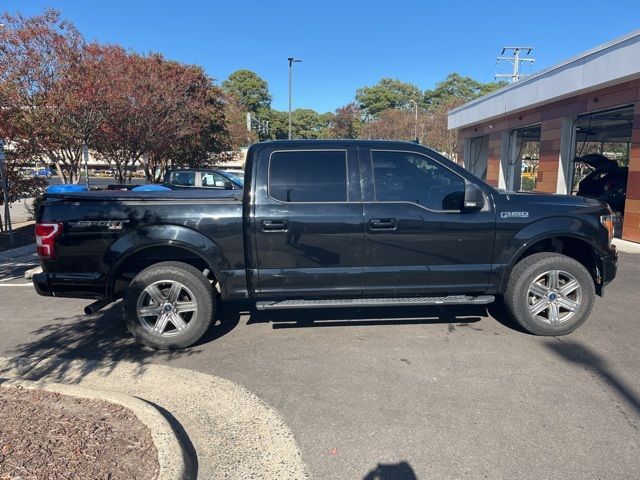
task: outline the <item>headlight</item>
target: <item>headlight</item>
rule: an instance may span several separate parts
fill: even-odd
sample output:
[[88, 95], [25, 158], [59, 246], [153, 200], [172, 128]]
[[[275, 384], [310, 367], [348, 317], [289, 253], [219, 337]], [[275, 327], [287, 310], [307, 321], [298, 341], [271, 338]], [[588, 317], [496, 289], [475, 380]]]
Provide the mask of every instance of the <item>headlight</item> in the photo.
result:
[[606, 215], [602, 215], [600, 218], [602, 225], [604, 225], [608, 232], [608, 235], [609, 245], [611, 245], [611, 242], [614, 237], [614, 228], [613, 215], [610, 213]]

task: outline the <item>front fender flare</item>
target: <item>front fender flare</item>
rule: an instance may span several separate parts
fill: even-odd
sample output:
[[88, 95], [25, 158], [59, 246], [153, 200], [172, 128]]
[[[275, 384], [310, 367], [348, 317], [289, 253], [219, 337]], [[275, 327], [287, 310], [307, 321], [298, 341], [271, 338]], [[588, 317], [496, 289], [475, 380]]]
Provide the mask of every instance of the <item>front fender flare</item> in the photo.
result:
[[595, 226], [580, 218], [569, 216], [558, 216], [538, 220], [524, 227], [514, 235], [496, 258], [495, 263], [505, 265], [500, 281], [500, 292], [504, 291], [510, 272], [525, 251], [538, 242], [559, 237], [568, 237], [583, 241], [590, 246], [596, 255], [596, 262], [601, 255], [601, 248], [596, 240], [600, 234]]

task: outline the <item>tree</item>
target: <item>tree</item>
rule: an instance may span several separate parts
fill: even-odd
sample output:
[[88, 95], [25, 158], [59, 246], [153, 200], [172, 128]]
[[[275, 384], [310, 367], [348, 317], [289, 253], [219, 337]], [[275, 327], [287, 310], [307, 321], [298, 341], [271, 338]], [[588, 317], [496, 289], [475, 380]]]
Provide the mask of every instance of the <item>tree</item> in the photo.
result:
[[[0, 134], [21, 158], [44, 156], [54, 161], [65, 182], [78, 182], [83, 138], [87, 137], [87, 119], [92, 114], [86, 105], [79, 108], [73, 99], [81, 89], [76, 82], [79, 78], [77, 67], [82, 61], [84, 41], [73, 25], [61, 18], [58, 12], [48, 9], [43, 15], [28, 18], [18, 15], [3, 14], [0, 21], [4, 26], [0, 30]], [[82, 133], [76, 130], [81, 125]]]
[[[7, 149], [5, 153], [5, 160], [3, 163], [2, 177], [6, 176], [8, 188], [8, 199], [10, 204], [22, 198], [29, 197], [36, 197], [42, 195], [47, 184], [46, 178], [22, 174], [21, 167], [26, 165], [26, 160], [17, 149]], [[8, 227], [6, 218], [3, 224], [2, 214], [3, 208], [0, 212], [0, 232]], [[4, 199], [3, 182], [0, 182], [0, 206], [4, 206]]]
[[272, 98], [268, 88], [267, 82], [260, 77], [253, 71], [242, 69], [231, 74], [222, 84], [224, 90], [237, 98], [239, 103], [248, 111], [260, 116], [264, 116], [270, 108]]
[[[78, 183], [85, 144], [114, 168], [116, 178], [120, 183], [130, 179], [132, 171], [141, 161], [147, 181], [159, 181], [169, 161], [185, 164], [211, 163], [213, 156], [226, 154], [254, 138], [246, 132], [245, 109], [235, 97], [216, 86], [200, 67], [171, 61], [158, 54], [141, 55], [129, 52], [118, 46], [87, 44], [75, 28], [55, 11], [49, 10], [42, 15], [30, 18], [5, 14], [0, 19], [4, 26], [0, 30], [0, 135], [10, 147], [11, 154], [25, 162], [37, 157], [53, 161], [65, 182]], [[232, 80], [247, 80], [247, 76], [238, 71]], [[270, 99], [265, 82], [259, 79], [266, 93], [266, 107]]]
[[450, 73], [445, 80], [437, 83], [435, 89], [431, 90], [425, 90], [423, 98], [423, 105], [427, 108], [435, 108], [439, 106], [450, 102], [454, 99], [466, 102], [487, 94], [506, 85], [506, 81], [485, 83], [479, 82], [469, 77], [464, 77], [457, 73]]
[[448, 112], [452, 109], [464, 103], [464, 99], [452, 97], [448, 101], [444, 101], [431, 109], [427, 117], [425, 126], [426, 134], [424, 141], [428, 145], [451, 159], [455, 161], [457, 153], [457, 146], [458, 134], [457, 130], [448, 130]]
[[97, 135], [107, 113], [102, 106], [109, 87], [102, 80], [104, 48], [96, 44], [82, 46], [77, 52], [73, 52], [74, 58], [65, 69], [64, 76], [54, 83], [46, 94], [47, 107], [36, 112], [33, 119], [39, 150], [49, 159], [54, 162], [59, 174], [65, 183], [79, 183], [84, 146], [93, 146]]
[[421, 97], [420, 89], [415, 85], [395, 79], [387, 78], [383, 78], [375, 86], [359, 88], [356, 92], [355, 98], [358, 105], [367, 115], [376, 116], [382, 111], [390, 109], [401, 109], [410, 108], [412, 104], [411, 100], [419, 102]]
[[170, 160], [173, 166], [194, 168], [211, 166], [235, 151], [242, 145], [246, 145], [248, 133], [244, 121], [244, 112], [234, 97], [221, 91], [219, 88], [212, 86], [209, 92], [206, 110], [200, 112], [205, 115], [206, 121], [200, 130], [194, 130], [190, 135], [184, 135], [174, 143], [166, 153], [166, 157]]
[[265, 118], [269, 121], [269, 138], [274, 139], [288, 139], [288, 112], [284, 112], [275, 110], [269, 110]]
[[356, 103], [353, 102], [338, 108], [329, 122], [330, 137], [335, 138], [358, 138], [360, 132], [362, 128], [362, 122], [361, 118], [362, 112]]
[[[330, 124], [333, 118], [333, 114], [329, 112], [321, 114], [311, 109], [297, 109], [292, 112], [291, 118], [292, 120], [292, 139], [308, 139], [331, 138]], [[273, 139], [288, 139], [288, 133], [289, 117], [287, 112], [271, 110], [268, 114], [267, 118], [269, 122], [269, 137]]]
[[143, 56], [127, 52], [119, 47], [106, 47], [104, 53], [102, 79], [106, 90], [105, 97], [101, 104], [104, 111], [103, 122], [96, 140], [96, 148], [100, 156], [114, 166], [116, 178], [120, 183], [128, 179], [138, 162], [142, 160], [147, 181], [157, 181], [177, 146], [191, 145], [206, 132], [212, 138], [202, 142], [208, 146], [213, 138], [212, 128], [224, 128], [217, 124], [225, 118], [214, 116], [222, 111], [221, 94], [201, 68], [166, 60], [160, 53]]
[[464, 77], [457, 73], [451, 73], [442, 81], [436, 84], [435, 89], [424, 91], [423, 105], [430, 113], [426, 127], [427, 134], [425, 140], [428, 145], [455, 160], [457, 149], [457, 131], [449, 131], [448, 126], [448, 112], [455, 107], [496, 90], [507, 84], [503, 82], [495, 82], [485, 83], [479, 82], [469, 77]]
[[[361, 135], [366, 138], [411, 141], [415, 140], [415, 131], [416, 125], [414, 112], [412, 110], [388, 109], [379, 113], [378, 117], [364, 125]], [[425, 129], [428, 113], [423, 110], [419, 112], [418, 123], [418, 135], [422, 142], [425, 137]]]

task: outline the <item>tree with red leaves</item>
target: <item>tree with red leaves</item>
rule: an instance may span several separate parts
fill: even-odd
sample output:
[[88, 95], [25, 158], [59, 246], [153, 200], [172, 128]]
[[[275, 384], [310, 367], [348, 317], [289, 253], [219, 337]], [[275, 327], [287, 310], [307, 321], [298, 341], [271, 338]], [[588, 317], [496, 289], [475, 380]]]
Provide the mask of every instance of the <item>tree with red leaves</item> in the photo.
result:
[[87, 145], [114, 168], [116, 181], [123, 182], [130, 178], [133, 170], [142, 164], [148, 181], [159, 181], [168, 162], [179, 164], [211, 161], [211, 155], [233, 149], [248, 138], [240, 132], [244, 122], [236, 100], [223, 93], [200, 67], [168, 60], [159, 54], [141, 55], [129, 52], [118, 46], [87, 44], [75, 28], [55, 11], [49, 10], [42, 15], [29, 18], [5, 14], [1, 18], [0, 41], [0, 138], [5, 139], [14, 157], [25, 159], [42, 158], [54, 162], [64, 182], [77, 183], [80, 178], [83, 147]]
[[329, 130], [332, 138], [357, 138], [362, 128], [362, 112], [356, 103], [352, 102], [335, 110], [335, 112], [329, 123]]
[[78, 182], [83, 138], [79, 138], [73, 123], [79, 120], [73, 117], [88, 115], [84, 108], [75, 104], [78, 98], [76, 84], [79, 74], [78, 69], [82, 62], [84, 41], [78, 31], [54, 10], [48, 10], [42, 15], [29, 18], [18, 15], [3, 14], [0, 20], [4, 27], [0, 29], [0, 135], [6, 142], [12, 155], [17, 158], [46, 158], [54, 162], [64, 180], [70, 182]]
[[124, 182], [138, 163], [142, 164], [148, 182], [159, 182], [168, 164], [191, 166], [210, 163], [212, 154], [235, 148], [233, 138], [227, 127], [228, 102], [221, 91], [204, 72], [201, 68], [167, 60], [158, 54], [143, 56], [127, 52], [118, 47], [109, 47], [104, 49], [103, 72], [98, 78], [103, 84], [103, 97], [100, 103], [103, 109], [102, 122], [96, 138], [95, 146], [100, 156], [113, 165], [117, 181]]

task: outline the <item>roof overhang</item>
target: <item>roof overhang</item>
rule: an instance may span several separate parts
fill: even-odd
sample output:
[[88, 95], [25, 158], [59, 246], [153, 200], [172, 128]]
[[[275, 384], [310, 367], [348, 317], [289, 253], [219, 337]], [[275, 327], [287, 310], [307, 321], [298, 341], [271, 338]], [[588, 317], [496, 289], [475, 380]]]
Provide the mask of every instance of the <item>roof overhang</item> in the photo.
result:
[[464, 104], [448, 112], [448, 129], [462, 128], [488, 121], [509, 114], [515, 113], [593, 90], [635, 79], [640, 77], [640, 29], [576, 56], [487, 95]]

